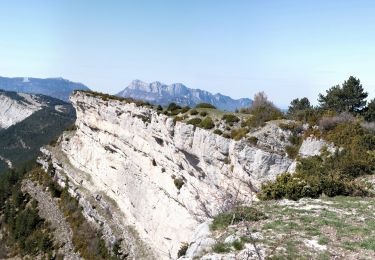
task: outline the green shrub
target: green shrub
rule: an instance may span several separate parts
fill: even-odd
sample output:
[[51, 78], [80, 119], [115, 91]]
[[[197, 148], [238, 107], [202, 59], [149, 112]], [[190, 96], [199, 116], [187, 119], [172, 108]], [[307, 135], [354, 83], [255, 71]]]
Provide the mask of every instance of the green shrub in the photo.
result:
[[246, 128], [238, 128], [240, 129], [235, 129], [231, 131], [231, 138], [237, 141], [241, 139], [246, 136], [246, 134], [250, 131]]
[[199, 125], [201, 128], [206, 129], [211, 129], [215, 127], [215, 125], [211, 117], [207, 117], [203, 119]]
[[196, 108], [205, 108], [216, 109], [216, 107], [211, 104], [207, 103], [200, 103], [196, 105]]
[[189, 246], [187, 243], [183, 243], [180, 248], [177, 254], [178, 258], [179, 258], [186, 255], [187, 250]]
[[223, 137], [228, 139], [232, 137], [227, 133], [223, 133], [222, 136]]
[[174, 122], [179, 122], [183, 120], [183, 117], [177, 116], [174, 117]]
[[185, 113], [189, 111], [190, 109], [190, 107], [188, 106], [186, 106], [180, 109], [180, 113]]
[[162, 111], [163, 109], [164, 108], [160, 105], [158, 105], [157, 108], [158, 111]]
[[228, 212], [222, 213], [221, 213], [215, 216], [212, 223], [210, 227], [211, 230], [220, 230], [224, 229], [230, 225], [232, 224], [236, 224], [243, 221], [258, 221], [266, 218], [266, 216], [261, 212], [255, 208], [251, 207], [238, 207]]
[[177, 105], [177, 104], [172, 102], [172, 103], [169, 104], [167, 108], [167, 111], [173, 111], [181, 109], [181, 106]]
[[198, 113], [199, 112], [195, 109], [192, 109], [190, 112], [191, 115], [197, 115]]
[[237, 250], [239, 251], [240, 250], [244, 249], [244, 242], [242, 240], [238, 239], [232, 242], [232, 246]]
[[304, 123], [308, 123], [311, 125], [316, 125], [321, 117], [322, 110], [321, 110], [314, 108], [309, 108], [307, 109], [296, 111], [292, 113], [288, 113], [288, 118], [291, 119], [303, 122]]
[[253, 145], [257, 145], [258, 139], [258, 138], [254, 136], [250, 136], [248, 139], [249, 142]]
[[49, 181], [48, 185], [49, 191], [50, 191], [52, 196], [55, 197], [59, 198], [60, 197], [62, 192], [61, 189], [56, 182], [53, 181]]
[[208, 113], [205, 111], [203, 111], [198, 114], [203, 117], [207, 116]]
[[231, 163], [230, 157], [228, 156], [226, 156], [223, 161], [225, 165], [226, 163], [227, 165]]
[[226, 114], [222, 116], [222, 120], [226, 121], [225, 122], [229, 124], [232, 123], [232, 124], [235, 123], [239, 122], [240, 120], [238, 117], [232, 114]]
[[284, 118], [284, 116], [280, 110], [273, 106], [260, 106], [250, 110], [251, 116], [246, 121], [246, 125], [250, 127], [258, 127], [263, 125], [268, 121], [280, 119]]
[[297, 157], [299, 151], [299, 147], [291, 145], [289, 145], [285, 147], [285, 150], [289, 158], [294, 159]]
[[218, 135], [222, 135], [224, 133], [219, 129], [215, 129], [213, 133]]
[[281, 123], [280, 122], [279, 127], [284, 130], [288, 130], [292, 132], [293, 133], [299, 134], [300, 133], [303, 131], [302, 125], [300, 123], [292, 122], [290, 123]]
[[199, 126], [202, 121], [200, 118], [193, 118], [189, 120], [188, 119], [187, 124], [190, 124], [195, 126]]
[[177, 189], [180, 190], [184, 184], [184, 183], [183, 179], [179, 178], [175, 178], [174, 181], [174, 183]]
[[365, 111], [364, 116], [365, 120], [369, 122], [375, 122], [375, 98], [370, 101], [369, 101]]
[[290, 136], [289, 136], [288, 140], [291, 144], [296, 146], [300, 146], [302, 142], [302, 137], [298, 135], [292, 135]]
[[213, 244], [212, 250], [216, 253], [223, 253], [230, 252], [231, 248], [229, 244], [220, 242]]
[[321, 155], [305, 158], [300, 158], [296, 169], [296, 173], [292, 175], [288, 173], [282, 174], [276, 178], [276, 182], [268, 182], [263, 184], [261, 190], [258, 194], [258, 199], [276, 199], [287, 198], [295, 200], [304, 197], [310, 197], [315, 198], [323, 194], [330, 196], [344, 195], [345, 196], [365, 196], [369, 195], [369, 189], [356, 181], [357, 177], [370, 174], [374, 171], [375, 165], [374, 155], [371, 155], [360, 140], [366, 135], [361, 135], [361, 130], [354, 125], [347, 125], [345, 126], [338, 126], [329, 132], [328, 134], [332, 140], [336, 140], [336, 144], [340, 143], [344, 150], [332, 154], [323, 151]]
[[268, 182], [263, 184], [261, 190], [257, 195], [259, 199], [264, 200], [285, 198], [289, 199], [296, 200], [303, 197], [311, 197], [316, 198], [321, 194], [320, 190], [316, 191], [314, 187], [309, 186], [304, 180], [296, 176], [292, 176], [290, 173], [285, 173], [278, 176], [277, 177], [275, 182]]

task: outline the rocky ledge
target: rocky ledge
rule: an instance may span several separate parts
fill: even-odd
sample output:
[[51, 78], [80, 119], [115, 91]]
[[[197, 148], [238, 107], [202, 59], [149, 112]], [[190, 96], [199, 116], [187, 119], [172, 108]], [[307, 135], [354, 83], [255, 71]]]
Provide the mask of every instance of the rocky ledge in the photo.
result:
[[[201, 224], [227, 207], [235, 200], [250, 204], [262, 182], [273, 179], [280, 173], [293, 170], [296, 163], [285, 154], [269, 149], [265, 150], [244, 140], [237, 141], [219, 136], [210, 131], [180, 122], [175, 122], [172, 118], [162, 114], [151, 108], [115, 99], [104, 99], [89, 93], [78, 91], [70, 98], [77, 112], [76, 129], [64, 133], [55, 147], [46, 147], [42, 149], [44, 155], [39, 158], [39, 162], [54, 172], [55, 177], [62, 186], [69, 183], [71, 193], [78, 197], [87, 217], [101, 229], [109, 245], [122, 240], [122, 247], [130, 257], [148, 259], [163, 259], [176, 258], [181, 245], [193, 242], [202, 229], [208, 228]], [[309, 149], [314, 145], [321, 148], [320, 142], [317, 146], [310, 137], [309, 144], [302, 145], [304, 156], [316, 153], [316, 149]], [[278, 127], [277, 123], [269, 122], [264, 128], [289, 136], [289, 132]], [[194, 249], [189, 250], [193, 258]]]

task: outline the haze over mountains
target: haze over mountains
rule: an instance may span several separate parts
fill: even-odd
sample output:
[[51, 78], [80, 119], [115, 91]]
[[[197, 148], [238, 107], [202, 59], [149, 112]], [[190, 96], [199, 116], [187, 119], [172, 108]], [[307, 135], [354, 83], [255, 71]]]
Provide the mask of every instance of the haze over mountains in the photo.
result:
[[199, 103], [209, 103], [222, 110], [231, 111], [244, 107], [250, 106], [252, 102], [250, 98], [232, 99], [231, 97], [223, 95], [219, 93], [213, 94], [207, 91], [199, 89], [191, 89], [180, 83], [176, 83], [167, 85], [157, 81], [156, 82], [148, 83], [138, 80], [134, 80], [122, 91], [117, 94], [117, 96], [124, 97], [130, 97], [136, 99], [144, 100], [154, 104], [167, 105], [172, 102], [174, 102], [180, 105], [189, 106], [194, 106]]
[[[199, 103], [209, 103], [222, 110], [231, 111], [250, 106], [252, 102], [250, 98], [232, 99], [231, 97], [223, 95], [219, 93], [213, 94], [205, 90], [189, 88], [180, 83], [176, 83], [168, 85], [157, 81], [156, 82], [148, 83], [138, 80], [134, 80], [123, 90], [116, 95], [122, 97], [128, 97], [149, 102], [154, 104], [167, 105], [173, 102], [183, 106], [194, 106]], [[68, 102], [70, 94], [75, 90], [91, 90], [86, 85], [68, 80], [63, 78], [47, 78], [17, 77], [13, 78], [5, 77], [0, 77], [0, 89], [8, 91], [14, 91], [20, 93], [26, 93], [41, 94], [49, 96]]]
[[0, 88], [7, 91], [11, 91], [27, 93], [41, 94], [53, 97], [64, 101], [68, 101], [69, 97], [73, 90], [78, 89], [85, 90], [89, 90], [89, 88], [83, 84], [70, 81], [63, 78], [46, 78], [46, 79], [26, 77], [18, 77], [12, 78], [4, 77], [0, 77]]

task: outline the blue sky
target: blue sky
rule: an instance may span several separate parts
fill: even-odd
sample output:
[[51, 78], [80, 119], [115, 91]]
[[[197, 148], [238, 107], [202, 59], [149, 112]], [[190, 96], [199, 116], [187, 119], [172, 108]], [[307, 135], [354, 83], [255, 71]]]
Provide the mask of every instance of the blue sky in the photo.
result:
[[333, 85], [341, 83], [351, 75], [359, 77], [372, 98], [375, 94], [375, 1], [348, 0], [312, 1], [249, 0], [245, 1], [198, 0], [150, 1], [103, 1], [87, 0], [43, 1], [14, 0], [0, 2], [0, 76], [62, 77], [83, 83], [95, 90], [111, 93], [120, 92], [132, 79], [140, 79], [149, 82], [158, 80], [167, 83], [181, 82], [189, 87], [205, 89], [212, 92], [218, 92], [235, 97], [252, 97], [254, 93], [263, 90], [278, 106], [286, 107], [292, 98], [308, 96], [315, 103], [318, 94]]

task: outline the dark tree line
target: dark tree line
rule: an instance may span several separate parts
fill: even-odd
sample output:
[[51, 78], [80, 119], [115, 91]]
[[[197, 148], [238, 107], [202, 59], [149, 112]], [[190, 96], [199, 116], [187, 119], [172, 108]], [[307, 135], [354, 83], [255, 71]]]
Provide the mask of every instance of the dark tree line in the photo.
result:
[[299, 120], [308, 121], [305, 119], [309, 118], [320, 111], [332, 111], [338, 113], [342, 113], [344, 112], [349, 113], [355, 116], [362, 115], [367, 122], [375, 122], [375, 98], [368, 102], [367, 101], [368, 93], [364, 89], [359, 79], [352, 76], [342, 84], [334, 86], [327, 90], [325, 94], [319, 94], [318, 100], [319, 102], [319, 106], [315, 108], [311, 105], [309, 100], [305, 97], [300, 99], [299, 98], [292, 100], [288, 110], [288, 115], [292, 118]]

